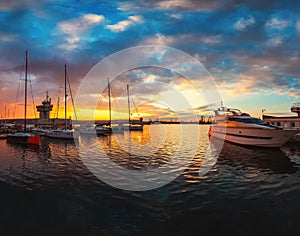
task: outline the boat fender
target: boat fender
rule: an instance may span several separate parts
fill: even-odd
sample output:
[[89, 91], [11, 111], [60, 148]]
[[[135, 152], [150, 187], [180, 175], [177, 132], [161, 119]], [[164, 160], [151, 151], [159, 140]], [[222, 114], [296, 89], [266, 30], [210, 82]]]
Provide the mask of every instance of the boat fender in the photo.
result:
[[212, 127], [210, 126], [208, 133], [209, 136], [211, 136], [212, 131]]
[[28, 144], [32, 144], [39, 145], [40, 143], [40, 136], [30, 136], [28, 139]]

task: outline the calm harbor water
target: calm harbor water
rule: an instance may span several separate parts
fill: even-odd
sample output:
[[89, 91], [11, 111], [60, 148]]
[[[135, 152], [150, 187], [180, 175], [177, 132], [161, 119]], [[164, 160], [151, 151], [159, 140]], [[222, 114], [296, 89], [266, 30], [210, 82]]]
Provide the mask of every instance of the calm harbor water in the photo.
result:
[[[299, 216], [300, 208], [300, 142], [290, 142], [280, 149], [270, 149], [246, 147], [225, 143], [217, 161], [205, 176], [199, 176], [198, 172], [207, 147], [210, 141], [207, 136], [208, 126], [182, 125], [185, 130], [199, 129], [200, 144], [193, 158], [186, 169], [174, 180], [166, 185], [156, 189], [147, 191], [126, 191], [115, 188], [101, 181], [89, 171], [79, 155], [74, 142], [49, 139], [44, 138], [40, 147], [27, 147], [0, 140], [0, 188], [1, 194], [0, 235], [67, 235], [225, 235], [260, 235], [264, 234], [285, 235], [300, 235]], [[152, 127], [146, 126], [144, 132], [134, 132], [93, 139], [88, 144], [92, 151], [96, 141], [116, 164], [130, 170], [145, 171], [163, 166], [171, 160], [174, 153], [179, 151], [183, 159], [187, 158], [189, 146], [195, 144], [183, 140], [184, 148], [179, 148], [180, 134], [180, 125], [164, 125], [165, 136], [161, 133], [162, 127], [153, 125]], [[114, 171], [100, 161], [95, 163], [108, 172]], [[153, 137], [162, 138], [160, 148], [155, 141], [152, 145]], [[132, 148], [134, 155], [129, 152], [122, 145]], [[125, 177], [119, 176], [119, 181], [126, 181]], [[89, 142], [87, 138], [81, 142]]]

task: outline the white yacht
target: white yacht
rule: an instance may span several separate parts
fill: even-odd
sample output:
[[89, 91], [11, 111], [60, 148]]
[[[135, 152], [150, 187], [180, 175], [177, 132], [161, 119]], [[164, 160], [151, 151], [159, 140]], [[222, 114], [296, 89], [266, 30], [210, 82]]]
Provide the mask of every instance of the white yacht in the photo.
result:
[[209, 133], [212, 137], [220, 138], [233, 143], [244, 145], [251, 145], [265, 147], [280, 147], [289, 140], [297, 134], [299, 130], [292, 129], [286, 129], [276, 126], [264, 123], [261, 119], [255, 118], [246, 113], [242, 113], [239, 109], [235, 109], [231, 108], [221, 107], [215, 111], [214, 125], [210, 126]]
[[40, 143], [40, 136], [32, 135], [34, 134], [27, 133], [27, 93], [28, 73], [28, 53], [26, 50], [25, 59], [25, 96], [24, 101], [25, 99], [24, 112], [24, 131], [10, 134], [7, 135], [7, 140], [8, 142], [19, 143], [28, 144], [39, 145]]
[[140, 123], [133, 123], [131, 120], [131, 115], [130, 100], [129, 89], [129, 85], [127, 85], [127, 89], [128, 105], [128, 127], [124, 126], [125, 130], [132, 131], [143, 131], [143, 124], [142, 119], [141, 117]]
[[[64, 139], [77, 139], [79, 135], [79, 133], [74, 131], [73, 129], [68, 129], [67, 120], [67, 96], [68, 98], [67, 91], [67, 68], [66, 63], [64, 67], [65, 75], [64, 79], [65, 83], [65, 105], [65, 112], [64, 118], [65, 120], [64, 129], [56, 129], [47, 131], [45, 134], [46, 137]], [[72, 92], [71, 94], [71, 99], [72, 97]], [[69, 82], [68, 84], [70, 85]]]
[[79, 128], [79, 132], [80, 134], [91, 135], [96, 134], [96, 127], [91, 125], [89, 126], [81, 127]]
[[109, 133], [111, 133], [111, 129], [110, 126], [102, 125], [104, 126], [100, 125], [94, 126], [94, 125], [92, 126], [88, 126], [80, 128], [79, 131], [81, 135], [100, 135], [98, 136], [107, 135]]
[[112, 133], [123, 133], [124, 131], [124, 130], [123, 126], [122, 126], [118, 124], [112, 124], [110, 125], [99, 125], [96, 127], [96, 131], [97, 135], [106, 135]]

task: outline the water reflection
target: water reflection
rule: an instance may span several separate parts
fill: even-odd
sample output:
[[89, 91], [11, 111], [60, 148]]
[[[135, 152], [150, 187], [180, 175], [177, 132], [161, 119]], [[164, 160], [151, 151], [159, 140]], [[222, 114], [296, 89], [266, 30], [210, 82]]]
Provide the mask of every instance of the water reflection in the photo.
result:
[[[10, 182], [16, 185], [24, 186], [29, 189], [40, 188], [45, 183], [50, 184], [54, 184], [64, 178], [73, 179], [71, 178], [79, 179], [87, 176], [91, 177], [92, 175], [82, 161], [72, 140], [61, 140], [42, 138], [40, 147], [8, 143], [4, 140], [0, 140], [0, 147], [2, 151], [0, 158], [1, 163], [0, 168], [0, 179], [5, 182]], [[253, 177], [262, 175], [292, 174], [298, 171], [300, 163], [300, 142], [290, 142], [280, 149], [248, 147], [225, 142], [217, 162], [206, 176], [199, 176], [199, 171], [202, 165], [209, 143], [213, 145], [219, 140], [210, 141], [207, 135], [208, 126], [199, 126], [200, 141], [197, 150], [191, 163], [186, 169], [183, 174], [186, 183], [198, 183], [208, 178], [213, 178], [217, 176], [232, 176], [233, 173], [247, 177]], [[97, 153], [97, 148], [100, 146], [105, 153], [113, 162], [122, 167], [130, 170], [147, 171], [163, 166], [171, 161], [174, 155], [178, 150], [178, 142], [180, 138], [181, 129], [176, 129], [176, 126], [166, 126], [162, 127], [154, 126], [155, 129], [163, 129], [164, 135], [158, 130], [154, 130], [158, 135], [153, 135], [149, 126], [146, 125], [143, 132], [128, 132], [100, 137], [92, 137], [88, 136], [80, 137], [79, 141]], [[101, 161], [102, 156], [98, 156], [98, 160], [93, 164], [112, 173], [115, 171], [104, 165]], [[186, 152], [182, 149], [180, 154], [182, 159], [189, 158], [185, 156]], [[153, 145], [153, 137], [159, 145]], [[190, 143], [186, 142], [186, 148], [189, 148]], [[126, 181], [120, 176], [120, 181]], [[194, 127], [185, 127], [188, 129]]]
[[44, 188], [57, 185], [61, 182], [67, 182], [68, 180], [85, 178], [85, 176], [91, 176], [90, 172], [86, 168], [79, 157], [74, 142], [62, 140], [57, 140], [42, 138], [40, 147], [23, 146], [6, 143], [4, 139], [0, 143], [0, 148], [1, 146], [3, 151], [0, 157], [0, 176], [1, 180], [10, 184], [29, 190]]
[[[195, 156], [191, 165], [185, 170], [184, 175], [186, 179], [185, 181], [189, 183], [198, 183], [207, 178], [222, 177], [230, 178], [234, 175], [239, 176], [243, 175], [246, 178], [261, 178], [261, 175], [277, 175], [292, 174], [298, 172], [300, 161], [300, 142], [291, 142], [284, 146], [280, 149], [276, 148], [264, 148], [258, 147], [237, 145], [229, 142], [224, 142], [222, 147], [222, 142], [217, 139], [211, 139], [206, 135], [201, 136], [202, 143], [199, 147], [198, 151]], [[210, 172], [204, 176], [199, 176], [199, 171], [202, 165], [209, 142], [216, 151], [209, 154], [212, 155], [219, 155], [216, 164], [212, 166]]]
[[[39, 150], [8, 143], [4, 140], [0, 140], [0, 181], [18, 190], [9, 192], [3, 186], [1, 196], [6, 195], [3, 217], [13, 216], [1, 222], [19, 222], [23, 231], [29, 225], [34, 225], [33, 230], [41, 232], [53, 230], [53, 225], [48, 223], [54, 221], [58, 226], [57, 231], [66, 233], [73, 230], [82, 234], [94, 234], [129, 235], [133, 232], [137, 235], [143, 234], [143, 230], [151, 234], [193, 234], [204, 229], [209, 233], [217, 221], [220, 230], [213, 231], [220, 235], [224, 231], [230, 234], [238, 221], [241, 225], [239, 233], [243, 233], [245, 224], [249, 230], [255, 229], [258, 223], [262, 229], [266, 224], [289, 225], [292, 219], [297, 219], [298, 210], [295, 203], [299, 201], [299, 171], [300, 143], [292, 142], [279, 149], [269, 149], [239, 146], [226, 142], [217, 162], [205, 176], [200, 177], [198, 173], [203, 161], [209, 142], [206, 125], [199, 128], [200, 141], [192, 162], [182, 175], [163, 187], [151, 191], [139, 192], [123, 191], [112, 187], [100, 181], [87, 169], [79, 156], [75, 145], [70, 141], [43, 139]], [[78, 139], [91, 150], [96, 150], [96, 145], [100, 145], [116, 164], [139, 170], [154, 168], [167, 162], [174, 152], [171, 147], [177, 141], [172, 138], [173, 126], [166, 126], [171, 132], [165, 136], [165, 142], [156, 150], [147, 148], [147, 144], [153, 142], [150, 130], [138, 133], [117, 134], [107, 137], [92, 138], [85, 137]], [[95, 164], [114, 174], [114, 170], [103, 166], [100, 155]], [[138, 148], [144, 151], [144, 155], [131, 154], [128, 150], [130, 146], [132, 151]], [[20, 194], [20, 189], [28, 193], [27, 198]], [[42, 215], [41, 220], [43, 224], [36, 224], [36, 219]], [[191, 142], [185, 141], [186, 148], [190, 148]], [[127, 181], [123, 176], [119, 176], [120, 181]], [[187, 152], [180, 153], [184, 159]], [[255, 221], [258, 215], [261, 221]], [[297, 227], [297, 221], [291, 225]], [[152, 225], [158, 225], [158, 231]], [[194, 128], [190, 126], [186, 130]]]
[[[181, 129], [179, 125], [174, 127], [170, 126], [166, 127], [155, 126], [152, 128], [148, 126], [145, 126], [143, 132], [125, 132], [122, 134], [114, 134], [103, 137], [90, 137], [84, 136], [79, 139], [80, 144], [85, 147], [89, 147], [88, 151], [91, 151], [92, 155], [100, 155], [98, 158], [101, 159], [101, 153], [99, 149], [100, 147], [110, 159], [121, 167], [132, 170], [137, 170], [141, 171], [155, 169], [169, 162], [178, 150], [181, 134], [180, 136]], [[155, 129], [155, 131], [151, 131], [151, 129]]]
[[293, 163], [295, 163], [298, 168], [300, 164], [300, 141], [294, 140], [288, 143], [281, 148], [289, 157]]
[[218, 159], [218, 164], [225, 164], [233, 166], [243, 168], [241, 169], [250, 168], [254, 168], [259, 169], [263, 171], [272, 171], [272, 174], [285, 174], [283, 173], [290, 174], [296, 172], [297, 168], [293, 164], [288, 156], [283, 150], [275, 148], [264, 148], [250, 147], [237, 145], [227, 142], [225, 142], [222, 150]]

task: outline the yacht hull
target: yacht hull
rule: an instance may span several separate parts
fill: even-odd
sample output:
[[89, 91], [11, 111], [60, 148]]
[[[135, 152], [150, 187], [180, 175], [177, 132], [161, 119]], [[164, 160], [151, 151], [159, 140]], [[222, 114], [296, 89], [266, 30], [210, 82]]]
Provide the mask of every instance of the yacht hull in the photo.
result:
[[45, 134], [46, 137], [60, 139], [74, 139], [78, 138], [78, 135], [80, 135], [76, 132], [71, 131], [67, 130], [68, 131], [62, 130], [53, 130], [55, 131], [50, 131]]
[[299, 130], [287, 129], [272, 129], [256, 128], [234, 127], [215, 126], [211, 126], [210, 129], [209, 134], [213, 137], [226, 140], [227, 141], [238, 144], [265, 147], [280, 147], [287, 142], [299, 132]]
[[7, 141], [13, 143], [27, 144], [34, 145], [39, 145], [40, 143], [40, 136], [33, 135], [26, 133], [17, 133], [13, 134], [8, 134], [7, 137]]
[[143, 125], [130, 125], [129, 128], [130, 131], [143, 131]]
[[7, 140], [8, 142], [17, 143], [24, 144], [28, 144], [28, 142], [29, 136], [21, 136], [7, 135]]

